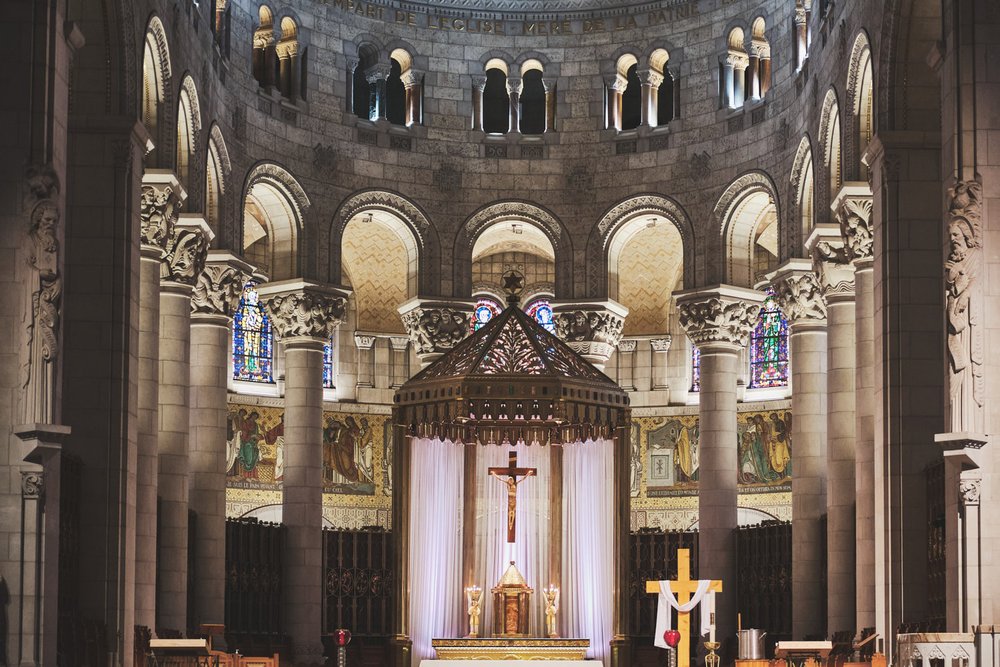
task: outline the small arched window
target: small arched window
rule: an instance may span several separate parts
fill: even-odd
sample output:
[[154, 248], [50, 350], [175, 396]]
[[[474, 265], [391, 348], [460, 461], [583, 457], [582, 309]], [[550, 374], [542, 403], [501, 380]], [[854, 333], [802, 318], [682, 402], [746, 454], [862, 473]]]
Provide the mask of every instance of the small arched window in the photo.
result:
[[252, 68], [253, 76], [261, 87], [268, 88], [274, 84], [274, 74], [276, 66], [275, 59], [273, 13], [266, 5], [261, 5], [258, 12], [258, 24], [254, 31], [253, 40]]
[[305, 98], [306, 66], [306, 49], [300, 45], [297, 25], [293, 19], [287, 16], [281, 19], [281, 37], [275, 48], [278, 61], [278, 87], [282, 96], [292, 102]]
[[245, 284], [242, 296], [233, 318], [233, 380], [266, 383], [273, 383], [272, 367], [273, 357], [273, 336], [271, 323], [260, 301], [255, 282], [251, 280]]
[[521, 111], [520, 116], [520, 133], [525, 134], [541, 134], [545, 132], [546, 126], [546, 93], [542, 78], [542, 71], [538, 69], [530, 69], [522, 74], [523, 86], [520, 98]]
[[494, 66], [486, 70], [486, 83], [483, 92], [483, 128], [486, 133], [506, 133], [509, 129], [510, 104], [507, 89], [507, 74], [504, 69]]
[[641, 121], [641, 84], [638, 74], [638, 64], [632, 64], [625, 75], [626, 86], [621, 96], [621, 130], [633, 129], [639, 126]]
[[749, 65], [746, 71], [746, 89], [751, 100], [759, 100], [764, 98], [771, 85], [771, 57], [770, 46], [765, 36], [766, 23], [763, 17], [757, 17], [752, 24], [750, 50], [748, 58]]
[[536, 299], [529, 304], [525, 309], [526, 314], [533, 318], [538, 324], [550, 332], [555, 334], [555, 327], [552, 308], [548, 299]]
[[795, 46], [796, 64], [796, 71], [800, 71], [808, 57], [808, 50], [811, 44], [811, 37], [810, 24], [812, 0], [795, 0], [794, 19], [793, 23], [794, 33], [793, 38]]
[[499, 304], [492, 299], [483, 297], [478, 299], [474, 307], [472, 323], [472, 332], [476, 331], [489, 322], [494, 317], [499, 314], [502, 310]]
[[720, 65], [720, 100], [723, 108], [737, 109], [742, 107], [746, 98], [747, 70], [749, 66], [749, 60], [745, 46], [745, 34], [742, 28], [736, 27], [731, 30], [727, 38], [727, 52]]
[[759, 313], [757, 323], [751, 335], [750, 348], [750, 377], [749, 388], [770, 388], [787, 386], [789, 357], [788, 342], [788, 323], [781, 311], [773, 290], [769, 289]]

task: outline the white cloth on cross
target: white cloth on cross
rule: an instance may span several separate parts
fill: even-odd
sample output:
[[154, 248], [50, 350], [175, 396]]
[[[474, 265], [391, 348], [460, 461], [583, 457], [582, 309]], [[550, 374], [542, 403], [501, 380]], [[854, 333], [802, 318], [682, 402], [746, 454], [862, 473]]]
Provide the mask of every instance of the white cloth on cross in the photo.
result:
[[683, 613], [689, 612], [700, 603], [701, 621], [700, 627], [702, 634], [708, 634], [715, 610], [715, 592], [710, 590], [711, 580], [699, 580], [697, 588], [691, 599], [683, 605], [679, 604], [670, 586], [671, 581], [659, 581], [659, 591], [654, 645], [661, 648], [669, 648], [664, 639], [664, 633], [672, 628], [672, 615], [671, 608]]

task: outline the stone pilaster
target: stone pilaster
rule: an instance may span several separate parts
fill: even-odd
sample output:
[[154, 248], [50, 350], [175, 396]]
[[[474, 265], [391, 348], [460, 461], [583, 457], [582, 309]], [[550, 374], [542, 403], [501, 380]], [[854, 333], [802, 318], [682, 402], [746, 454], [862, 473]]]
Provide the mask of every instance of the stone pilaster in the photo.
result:
[[136, 527], [135, 624], [154, 630], [156, 622], [156, 581], [157, 561], [156, 544], [158, 477], [158, 429], [160, 280], [160, 266], [177, 220], [179, 209], [187, 195], [172, 171], [148, 169], [143, 176], [140, 204], [141, 238], [138, 352], [138, 403]]
[[817, 225], [806, 244], [813, 258], [813, 264], [827, 307], [827, 504], [827, 634], [855, 627], [856, 621], [855, 588], [858, 581], [856, 574], [855, 515], [856, 482], [855, 477], [855, 355], [855, 315], [854, 270], [847, 260], [842, 238], [836, 225]]
[[322, 367], [324, 346], [344, 317], [347, 292], [329, 286], [298, 280], [289, 280], [259, 286], [258, 292], [282, 344], [285, 364], [285, 454], [283, 492], [283, 523], [287, 532], [283, 562], [282, 616], [285, 633], [290, 637], [294, 665], [319, 665], [323, 663], [322, 632], [322, 469], [323, 390]]
[[669, 368], [668, 357], [672, 342], [672, 336], [668, 334], [662, 336], [650, 339], [651, 364], [650, 365], [651, 381], [650, 386], [651, 390], [666, 390], [670, 389], [667, 373]]
[[605, 365], [615, 351], [621, 339], [625, 320], [629, 312], [626, 307], [612, 300], [589, 302], [553, 302], [552, 305], [557, 334], [573, 348], [599, 370], [603, 370]]
[[856, 615], [858, 628], [876, 626], [876, 574], [885, 566], [876, 564], [876, 539], [881, 539], [884, 518], [876, 512], [876, 498], [880, 497], [875, 485], [880, 484], [880, 462], [876, 459], [874, 427], [874, 312], [873, 237], [871, 224], [872, 194], [868, 183], [846, 182], [834, 198], [831, 207], [840, 226], [846, 258], [854, 266], [855, 290], [855, 358], [856, 376], [855, 407], [856, 561], [857, 582], [856, 589]]
[[190, 395], [191, 375], [190, 351], [191, 331], [191, 300], [198, 278], [204, 269], [209, 246], [214, 236], [203, 217], [182, 213], [171, 232], [160, 267], [159, 328], [158, 463], [158, 494], [160, 501], [157, 569], [158, 575], [157, 628], [187, 631], [187, 577], [188, 543]]
[[793, 419], [791, 437], [794, 447], [794, 473], [792, 477], [793, 526], [792, 571], [793, 637], [825, 636], [826, 629], [823, 623], [827, 596], [823, 584], [823, 551], [822, 518], [826, 511], [827, 415], [827, 340], [826, 321], [827, 309], [820, 286], [810, 261], [793, 259], [781, 266], [771, 279], [790, 328], [789, 337]]
[[197, 534], [194, 550], [198, 566], [195, 578], [195, 625], [225, 622], [225, 552], [226, 540], [225, 507], [225, 478], [227, 470], [227, 393], [231, 344], [231, 323], [245, 284], [253, 275], [252, 267], [227, 251], [209, 251], [204, 270], [198, 277], [191, 303], [190, 477], [191, 481], [190, 506], [198, 515]]
[[442, 301], [417, 297], [410, 300], [400, 306], [398, 311], [423, 369], [469, 335], [471, 331], [471, 319], [474, 302], [463, 300], [454, 300]]
[[[701, 352], [701, 388], [699, 398], [699, 576], [736, 583], [737, 567], [735, 532], [737, 525], [737, 381], [742, 350], [748, 341], [764, 298], [762, 292], [723, 285], [702, 289], [675, 293], [681, 324], [688, 336]], [[717, 635], [724, 638], [735, 637], [737, 608], [735, 595], [717, 597]]]

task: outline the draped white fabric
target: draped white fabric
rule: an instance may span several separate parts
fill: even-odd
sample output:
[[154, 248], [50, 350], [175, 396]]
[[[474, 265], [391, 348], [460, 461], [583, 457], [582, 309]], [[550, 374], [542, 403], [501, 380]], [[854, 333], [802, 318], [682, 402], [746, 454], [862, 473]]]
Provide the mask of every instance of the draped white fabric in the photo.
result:
[[[536, 636], [544, 636], [544, 600], [541, 590], [553, 582], [549, 581], [551, 530], [550, 525], [550, 447], [522, 444], [515, 446], [480, 446], [477, 452], [476, 476], [477, 484], [474, 580], [464, 585], [478, 584], [484, 589], [482, 629], [485, 634], [492, 634], [493, 614], [491, 588], [496, 585], [512, 559], [518, 568], [534, 591], [530, 613], [530, 632]], [[518, 467], [538, 469], [535, 475], [517, 486], [516, 531], [514, 544], [507, 544], [507, 488], [502, 481], [488, 476], [488, 468], [508, 466], [508, 452], [516, 450]]]
[[422, 659], [434, 657], [431, 638], [464, 636], [467, 631], [462, 575], [462, 520], [464, 457], [463, 446], [440, 440], [415, 439], [410, 442], [411, 449], [410, 482], [410, 548], [409, 571], [410, 593], [410, 627], [412, 642], [412, 665], [417, 666]]
[[570, 444], [563, 446], [563, 512], [562, 629], [565, 636], [591, 639], [591, 649], [587, 656], [602, 660], [608, 666], [613, 626], [613, 591], [614, 587], [613, 554], [614, 487], [613, 442], [602, 440]]

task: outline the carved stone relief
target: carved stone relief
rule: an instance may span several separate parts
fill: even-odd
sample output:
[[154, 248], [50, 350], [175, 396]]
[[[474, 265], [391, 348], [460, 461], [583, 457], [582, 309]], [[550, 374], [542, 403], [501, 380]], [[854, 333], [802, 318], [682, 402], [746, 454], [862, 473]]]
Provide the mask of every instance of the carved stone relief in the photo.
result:
[[225, 263], [208, 263], [197, 279], [191, 303], [192, 314], [215, 315], [231, 317], [238, 306], [246, 282], [252, 277], [251, 273]]
[[346, 298], [342, 296], [307, 290], [274, 294], [261, 294], [260, 298], [280, 338], [311, 337], [325, 340], [329, 339], [334, 328], [340, 324], [344, 317]]
[[403, 314], [402, 320], [417, 354], [440, 353], [451, 349], [470, 333], [470, 314], [469, 310], [444, 307], [426, 308], [418, 307]]
[[782, 311], [792, 325], [809, 321], [819, 322], [825, 320], [827, 315], [827, 306], [823, 296], [819, 282], [815, 274], [811, 272], [795, 272], [781, 275], [774, 281], [774, 285]]
[[699, 346], [712, 343], [726, 343], [737, 346], [745, 345], [755, 325], [761, 304], [738, 299], [730, 299], [717, 296], [710, 296], [704, 299], [681, 302], [678, 307], [681, 325], [694, 343]]
[[202, 228], [192, 225], [178, 225], [174, 226], [166, 246], [166, 251], [161, 264], [160, 276], [162, 281], [194, 286], [204, 270], [210, 239], [207, 228]]
[[981, 480], [977, 479], [960, 480], [959, 489], [960, 500], [963, 505], [978, 505], [980, 501]]
[[172, 234], [173, 228], [177, 221], [180, 207], [184, 197], [180, 189], [167, 184], [159, 185], [152, 185], [143, 183], [140, 203], [141, 237], [141, 245], [159, 249], [162, 254]]
[[838, 219], [849, 257], [852, 260], [870, 259], [873, 255], [873, 238], [871, 226], [872, 197], [846, 197], [838, 210]]

